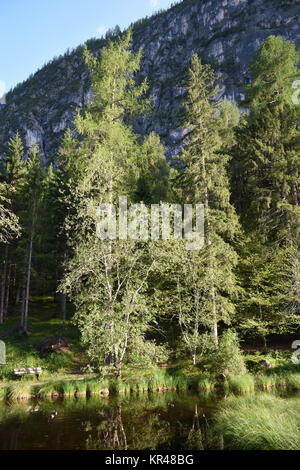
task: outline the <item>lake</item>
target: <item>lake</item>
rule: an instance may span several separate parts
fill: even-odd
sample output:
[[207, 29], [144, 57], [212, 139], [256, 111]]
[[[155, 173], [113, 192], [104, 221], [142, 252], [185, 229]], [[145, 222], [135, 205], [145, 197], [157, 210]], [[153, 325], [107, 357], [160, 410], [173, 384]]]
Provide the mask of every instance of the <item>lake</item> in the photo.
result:
[[220, 404], [218, 399], [189, 392], [172, 393], [138, 394], [120, 397], [99, 397], [49, 400], [11, 403], [0, 402], [0, 450], [91, 450], [95, 449], [102, 450], [180, 450], [223, 449], [223, 439], [213, 431], [212, 419]]

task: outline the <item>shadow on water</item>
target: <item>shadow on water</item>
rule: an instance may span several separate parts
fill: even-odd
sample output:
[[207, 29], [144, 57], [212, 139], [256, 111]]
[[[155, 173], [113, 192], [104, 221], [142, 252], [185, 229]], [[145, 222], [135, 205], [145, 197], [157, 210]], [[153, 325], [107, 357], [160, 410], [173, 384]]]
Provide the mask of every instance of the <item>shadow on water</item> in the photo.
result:
[[11, 403], [0, 403], [0, 450], [38, 449], [57, 450], [69, 449], [130, 450], [190, 450], [223, 449], [223, 439], [213, 431], [212, 420], [221, 401], [212, 395], [202, 395], [185, 392], [172, 392], [159, 394], [135, 394], [106, 398], [95, 396], [88, 398], [51, 400]]

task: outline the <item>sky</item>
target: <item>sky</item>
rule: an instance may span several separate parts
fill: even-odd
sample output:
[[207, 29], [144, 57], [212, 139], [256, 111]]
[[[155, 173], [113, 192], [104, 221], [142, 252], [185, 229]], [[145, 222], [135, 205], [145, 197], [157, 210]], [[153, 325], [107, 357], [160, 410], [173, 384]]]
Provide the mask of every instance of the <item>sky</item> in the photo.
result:
[[35, 72], [55, 56], [62, 54], [69, 48], [71, 49], [76, 47], [92, 37], [101, 37], [107, 29], [112, 28], [117, 24], [123, 29], [138, 19], [149, 16], [161, 8], [168, 8], [176, 0], [0, 0], [0, 97], [18, 83], [26, 79], [30, 74]]

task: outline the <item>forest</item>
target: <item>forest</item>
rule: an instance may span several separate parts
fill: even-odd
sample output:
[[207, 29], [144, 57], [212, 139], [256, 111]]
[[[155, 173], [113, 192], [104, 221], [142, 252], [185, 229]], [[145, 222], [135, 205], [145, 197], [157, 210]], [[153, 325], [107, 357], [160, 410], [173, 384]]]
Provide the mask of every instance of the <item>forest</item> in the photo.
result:
[[[4, 381], [11, 380], [13, 367], [43, 367], [49, 380], [70, 373], [84, 375], [99, 374], [104, 381], [113, 376], [115, 387], [126, 387], [134, 375], [145, 381], [145, 372], [161, 377], [168, 366], [179, 373], [159, 379], [162, 386], [178, 386], [180, 380], [192, 382], [199, 378], [205, 386], [239, 377], [240, 383], [232, 381], [233, 387], [247, 385], [251, 380], [271, 382], [275, 380], [300, 382], [300, 370], [296, 358], [292, 361], [292, 342], [299, 337], [300, 311], [300, 188], [299, 165], [300, 139], [300, 107], [292, 98], [295, 93], [293, 86], [299, 76], [299, 55], [294, 43], [279, 36], [270, 36], [261, 45], [251, 65], [251, 80], [245, 87], [245, 101], [238, 106], [225, 99], [217, 100], [217, 78], [211, 65], [204, 63], [197, 54], [192, 57], [183, 82], [178, 83], [182, 98], [178, 115], [182, 136], [179, 152], [168, 160], [161, 138], [152, 131], [143, 137], [134, 132], [132, 123], [151, 113], [154, 105], [149, 97], [147, 80], [137, 80], [142, 54], [131, 52], [131, 30], [110, 39], [97, 57], [84, 47], [84, 58], [91, 78], [93, 99], [83, 111], [78, 111], [73, 127], [66, 131], [55, 160], [47, 165], [41, 151], [36, 145], [26, 149], [18, 132], [12, 136], [0, 164], [0, 253], [1, 259], [0, 312], [0, 336], [7, 346], [7, 364], [1, 367], [0, 377]], [[205, 210], [205, 244], [200, 250], [187, 250], [185, 240], [173, 237], [157, 240], [100, 239], [96, 236], [100, 204], [116, 204], [120, 196], [126, 196], [131, 204], [178, 206], [202, 204]], [[61, 338], [68, 344], [65, 348], [41, 354], [37, 344], [54, 337]], [[264, 379], [261, 375], [262, 363], [272, 370]]]

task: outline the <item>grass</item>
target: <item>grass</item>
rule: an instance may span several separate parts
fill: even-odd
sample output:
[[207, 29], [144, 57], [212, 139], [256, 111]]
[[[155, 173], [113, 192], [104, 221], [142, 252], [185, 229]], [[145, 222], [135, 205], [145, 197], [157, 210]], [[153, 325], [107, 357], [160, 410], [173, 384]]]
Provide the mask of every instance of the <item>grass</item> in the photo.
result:
[[[139, 393], [192, 389], [204, 393], [211, 393], [217, 390], [241, 395], [252, 394], [254, 389], [266, 391], [284, 387], [289, 390], [300, 390], [300, 365], [294, 365], [291, 361], [292, 350], [272, 351], [267, 354], [257, 351], [253, 353], [245, 353], [245, 358], [250, 373], [240, 377], [230, 377], [223, 383], [209, 373], [202, 363], [195, 367], [188, 360], [183, 360], [167, 368], [148, 367], [148, 368], [124, 366], [122, 382], [115, 382], [109, 374], [106, 378], [95, 378], [95, 374], [82, 373], [83, 368], [88, 363], [79, 343], [79, 336], [77, 328], [69, 322], [63, 323], [58, 317], [57, 307], [52, 298], [32, 298], [30, 303], [29, 338], [8, 333], [19, 324], [19, 318], [8, 318], [0, 328], [0, 333], [7, 345], [7, 365], [0, 365], [0, 400], [8, 396], [12, 397], [25, 397], [30, 392], [30, 396], [81, 396], [97, 394], [107, 395], [108, 391], [122, 394]], [[67, 338], [71, 345], [68, 351], [51, 353], [40, 356], [36, 348], [36, 344], [41, 341], [54, 336], [62, 336]], [[34, 382], [36, 377], [24, 377], [21, 381], [13, 375], [13, 369], [17, 367], [38, 367], [42, 367], [43, 374], [39, 382]], [[260, 363], [263, 358], [269, 360], [272, 366], [271, 370], [264, 372]], [[26, 383], [31, 381], [31, 386]]]
[[[68, 371], [74, 371], [79, 372], [80, 368], [85, 364], [86, 359], [80, 346], [78, 329], [70, 322], [63, 322], [58, 318], [59, 314], [57, 310], [57, 306], [51, 298], [36, 298], [31, 300], [30, 305], [29, 328], [30, 333], [27, 338], [19, 334], [12, 334], [11, 331], [19, 326], [20, 319], [17, 317], [8, 318], [0, 328], [0, 334], [1, 338], [6, 344], [6, 365], [0, 366], [0, 380], [10, 380], [14, 378], [13, 373], [13, 368], [34, 367], [42, 366], [43, 372], [43, 377], [46, 378], [58, 373], [62, 374]], [[65, 353], [55, 352], [41, 356], [37, 350], [35, 345], [45, 339], [58, 336], [64, 337], [68, 339], [71, 344], [70, 351]]]
[[207, 376], [201, 375], [203, 376], [199, 376], [192, 378], [194, 379], [190, 379], [189, 386], [192, 390], [195, 390], [203, 392], [208, 392], [210, 393], [214, 391], [216, 386], [216, 382], [211, 378]]
[[253, 397], [230, 397], [219, 413], [216, 419], [216, 428], [224, 437], [226, 449], [233, 450], [300, 450], [300, 435], [299, 431], [300, 421], [300, 410], [296, 401], [291, 399], [283, 399], [270, 395], [260, 395]]
[[5, 398], [11, 401], [20, 400], [25, 400], [29, 399], [32, 395], [32, 384], [28, 381], [20, 381], [20, 382], [9, 385], [6, 389]]
[[226, 391], [228, 391], [238, 395], [251, 394], [255, 392], [255, 380], [253, 376], [249, 374], [244, 374], [246, 375], [228, 377], [224, 385], [225, 392]]
[[49, 397], [73, 397], [98, 395], [142, 393], [192, 390], [202, 393], [209, 393], [222, 392], [226, 394], [243, 395], [252, 395], [258, 391], [287, 390], [292, 392], [300, 389], [300, 373], [274, 374], [259, 374], [255, 375], [247, 374], [240, 376], [229, 376], [223, 383], [219, 383], [212, 377], [205, 375], [182, 376], [176, 368], [166, 368], [141, 371], [137, 379], [133, 377], [134, 371], [127, 371], [127, 375], [120, 381], [115, 380], [112, 376], [104, 377], [89, 377], [73, 378], [60, 377], [44, 382], [35, 382], [32, 376], [0, 384], [0, 399], [19, 400], [34, 397], [44, 398]]
[[286, 376], [286, 384], [288, 389], [295, 390], [300, 390], [300, 373], [296, 373], [292, 374], [291, 373]]
[[259, 374], [255, 377], [257, 388], [260, 390], [265, 390], [263, 391], [269, 390], [282, 385], [283, 381], [281, 377], [275, 374]]

